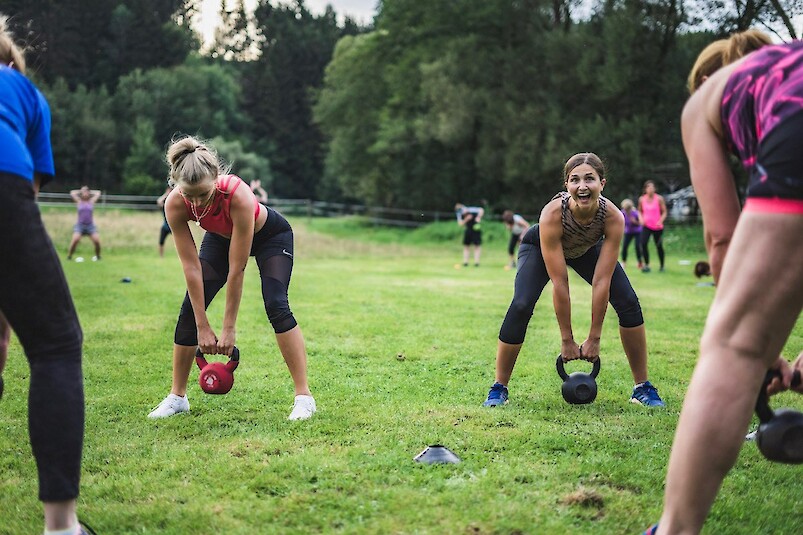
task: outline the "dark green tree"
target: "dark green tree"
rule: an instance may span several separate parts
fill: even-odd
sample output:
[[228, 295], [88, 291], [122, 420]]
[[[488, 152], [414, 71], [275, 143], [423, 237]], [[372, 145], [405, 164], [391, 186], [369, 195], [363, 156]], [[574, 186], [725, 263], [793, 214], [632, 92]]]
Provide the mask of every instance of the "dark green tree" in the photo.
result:
[[128, 194], [143, 195], [157, 195], [163, 193], [166, 180], [167, 172], [161, 147], [155, 142], [154, 135], [155, 130], [152, 122], [148, 119], [137, 118], [131, 142], [131, 149], [123, 164], [123, 191]]

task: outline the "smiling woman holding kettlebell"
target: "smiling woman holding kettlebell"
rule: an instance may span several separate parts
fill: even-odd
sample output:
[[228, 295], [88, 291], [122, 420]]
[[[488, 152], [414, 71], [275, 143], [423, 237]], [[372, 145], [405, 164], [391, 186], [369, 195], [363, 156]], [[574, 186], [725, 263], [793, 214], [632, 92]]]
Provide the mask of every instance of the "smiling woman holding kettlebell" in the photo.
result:
[[[241, 179], [222, 170], [216, 154], [212, 148], [192, 137], [186, 137], [173, 142], [167, 152], [171, 185], [176, 186], [165, 201], [165, 214], [173, 233], [175, 246], [181, 261], [187, 285], [187, 291], [175, 331], [171, 393], [148, 415], [152, 418], [163, 418], [190, 411], [186, 396], [188, 377], [197, 347], [205, 354], [232, 354], [235, 343], [235, 328], [243, 287], [244, 273], [249, 257], [254, 255], [260, 274], [265, 309], [295, 386], [295, 403], [288, 420], [308, 419], [317, 410], [307, 382], [306, 351], [303, 336], [289, 306], [287, 293], [293, 266], [293, 232], [288, 222], [281, 214], [258, 202], [253, 192]], [[217, 337], [210, 324], [205, 310], [223, 285], [227, 285], [226, 302], [222, 328]], [[189, 227], [191, 222], [207, 230], [198, 252]]]
[[[490, 407], [506, 404], [508, 397], [508, 383], [524, 340], [527, 327], [537, 301], [546, 284], [551, 280], [554, 286], [553, 301], [561, 335], [561, 353], [564, 360], [583, 359], [594, 361], [598, 359], [603, 321], [609, 300], [619, 317], [620, 335], [636, 385], [630, 398], [632, 402], [650, 406], [664, 406], [655, 387], [648, 381], [646, 337], [642, 313], [638, 299], [624, 271], [617, 261], [624, 228], [624, 218], [615, 205], [601, 195], [606, 181], [604, 164], [596, 154], [580, 153], [571, 157], [564, 166], [564, 184], [567, 190], [556, 195], [543, 209], [538, 224], [530, 228], [524, 236], [519, 251], [514, 296], [500, 331], [496, 360], [495, 381], [483, 406]], [[576, 343], [571, 323], [571, 309], [567, 266], [571, 267], [592, 286], [591, 326], [589, 334], [581, 345]]]

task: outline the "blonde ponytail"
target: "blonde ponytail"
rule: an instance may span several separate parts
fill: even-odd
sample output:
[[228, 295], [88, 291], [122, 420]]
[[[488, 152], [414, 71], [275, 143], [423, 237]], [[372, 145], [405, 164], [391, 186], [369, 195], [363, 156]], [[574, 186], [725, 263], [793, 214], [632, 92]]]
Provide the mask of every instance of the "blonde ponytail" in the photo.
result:
[[219, 175], [225, 173], [221, 166], [217, 153], [203, 142], [192, 136], [187, 136], [173, 141], [167, 151], [166, 159], [170, 169], [169, 174], [169, 185], [174, 186], [180, 183], [197, 184], [210, 177], [214, 179]]
[[772, 43], [771, 39], [766, 33], [752, 29], [733, 34], [727, 39], [722, 39], [712, 42], [700, 53], [691, 70], [687, 80], [687, 86], [690, 94], [694, 93], [702, 84], [704, 80], [721, 68], [736, 61], [752, 52]]
[[0, 63], [4, 64], [24, 74], [26, 70], [26, 66], [23, 52], [15, 43], [11, 34], [8, 30], [8, 17], [4, 15], [0, 14]]

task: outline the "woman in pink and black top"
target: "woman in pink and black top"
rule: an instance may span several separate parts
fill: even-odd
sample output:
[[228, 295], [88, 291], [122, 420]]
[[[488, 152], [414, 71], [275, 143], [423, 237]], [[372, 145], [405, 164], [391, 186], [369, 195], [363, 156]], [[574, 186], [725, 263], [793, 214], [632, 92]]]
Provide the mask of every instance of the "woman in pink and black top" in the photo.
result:
[[[308, 386], [306, 364], [307, 356], [303, 337], [289, 306], [287, 293], [293, 266], [293, 232], [287, 220], [276, 211], [259, 203], [251, 189], [238, 177], [223, 171], [213, 149], [192, 137], [185, 137], [173, 143], [167, 151], [171, 185], [176, 186], [165, 201], [165, 213], [173, 233], [175, 246], [182, 264], [188, 289], [175, 330], [172, 387], [171, 392], [148, 416], [152, 418], [167, 417], [190, 410], [186, 395], [188, 378], [196, 348], [207, 354], [231, 355], [236, 339], [235, 326], [241, 299], [245, 269], [250, 255], [254, 256], [260, 272], [265, 309], [295, 386], [295, 403], [288, 420], [308, 419], [317, 409]], [[226, 303], [222, 328], [217, 336], [207, 318], [206, 309], [216, 294], [226, 284]], [[207, 230], [198, 252], [189, 227], [192, 223]]]
[[664, 221], [667, 215], [667, 210], [665, 202], [662, 196], [656, 193], [655, 185], [653, 181], [649, 180], [644, 183], [643, 190], [643, 194], [639, 199], [639, 205], [638, 210], [641, 215], [643, 225], [641, 230], [640, 243], [644, 260], [642, 271], [646, 273], [651, 271], [648, 247], [650, 236], [653, 237], [660, 263], [660, 271], [664, 271], [664, 264], [665, 258], [662, 240]]
[[[791, 364], [779, 356], [803, 308], [803, 144], [803, 40], [774, 46], [768, 36], [758, 31], [746, 31], [710, 44], [699, 56], [689, 76], [690, 97], [683, 110], [681, 124], [684, 147], [689, 161], [691, 178], [704, 220], [704, 236], [717, 289], [701, 338], [699, 359], [686, 394], [669, 460], [663, 515], [654, 533], [699, 533], [723, 480], [737, 459], [768, 369], [779, 371], [768, 387], [770, 393], [792, 387], [793, 370], [803, 371], [803, 356]], [[727, 153], [737, 155], [749, 175], [746, 204], [741, 209]], [[803, 385], [793, 388], [803, 394]]]

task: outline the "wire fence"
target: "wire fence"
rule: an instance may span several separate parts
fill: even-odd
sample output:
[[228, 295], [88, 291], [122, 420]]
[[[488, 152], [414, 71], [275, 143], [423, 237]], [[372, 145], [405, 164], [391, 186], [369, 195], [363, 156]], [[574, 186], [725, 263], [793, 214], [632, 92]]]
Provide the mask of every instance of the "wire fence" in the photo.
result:
[[[293, 199], [271, 198], [267, 204], [286, 215], [313, 217], [330, 217], [359, 216], [376, 225], [383, 225], [414, 228], [434, 222], [455, 220], [455, 212], [418, 210], [318, 201], [307, 199]], [[696, 223], [701, 220], [698, 207], [692, 191], [688, 190], [665, 196], [669, 213], [668, 224]], [[102, 194], [98, 202], [100, 208], [153, 211], [162, 209], [156, 204], [157, 196], [146, 196]], [[39, 205], [61, 207], [74, 205], [69, 193], [39, 192]], [[538, 215], [522, 214], [528, 221], [534, 222], [538, 220]], [[501, 220], [500, 215], [488, 214], [485, 219]]]
[[[451, 221], [455, 219], [454, 212], [429, 211], [370, 206], [355, 204], [314, 201], [310, 199], [293, 199], [271, 198], [266, 204], [286, 215], [314, 217], [325, 217], [360, 216], [377, 225], [399, 226], [413, 228], [437, 221]], [[158, 196], [146, 196], [102, 194], [96, 205], [100, 208], [150, 211], [162, 210], [157, 204]], [[73, 206], [73, 201], [68, 193], [41, 192], [38, 197], [40, 206], [57, 207]]]

